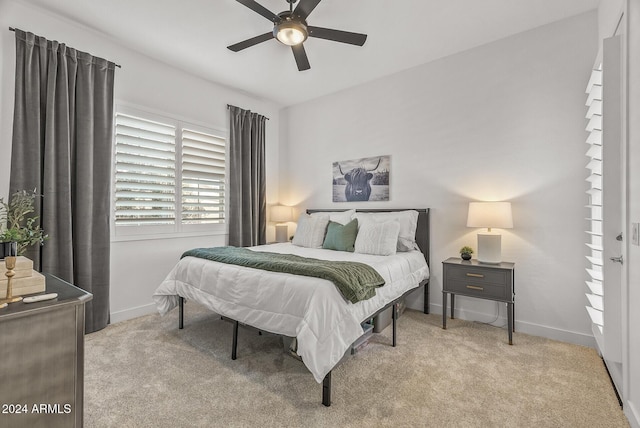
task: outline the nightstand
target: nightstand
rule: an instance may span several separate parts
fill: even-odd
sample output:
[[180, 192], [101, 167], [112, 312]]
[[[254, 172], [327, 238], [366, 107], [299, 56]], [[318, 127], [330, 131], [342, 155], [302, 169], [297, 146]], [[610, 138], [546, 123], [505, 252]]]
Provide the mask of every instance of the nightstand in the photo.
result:
[[451, 295], [451, 318], [454, 319], [455, 294], [507, 303], [508, 325], [508, 334], [509, 344], [512, 345], [512, 334], [515, 330], [514, 319], [514, 306], [515, 302], [514, 283], [514, 263], [504, 262], [496, 264], [479, 263], [476, 259], [467, 261], [453, 257], [442, 262], [443, 266], [443, 329], [446, 329], [447, 295]]

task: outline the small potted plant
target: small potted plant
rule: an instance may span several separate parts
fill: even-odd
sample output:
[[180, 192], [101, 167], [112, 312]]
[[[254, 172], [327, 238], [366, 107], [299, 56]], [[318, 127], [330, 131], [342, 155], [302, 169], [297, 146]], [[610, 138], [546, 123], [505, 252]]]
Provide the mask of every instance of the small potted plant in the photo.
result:
[[39, 195], [34, 191], [24, 191], [16, 191], [11, 197], [9, 202], [5, 202], [4, 198], [0, 198], [0, 251], [0, 259], [8, 255], [22, 255], [27, 248], [36, 244], [43, 245], [45, 241], [48, 237], [40, 227], [38, 223], [38, 216], [29, 215], [35, 212], [35, 198]]
[[4, 232], [0, 233], [0, 260], [1, 260], [8, 256], [17, 256], [17, 243], [18, 237], [16, 231], [5, 230]]
[[467, 246], [463, 246], [460, 250], [460, 254], [462, 259], [465, 260], [470, 260], [472, 256], [473, 252], [473, 250], [471, 247]]

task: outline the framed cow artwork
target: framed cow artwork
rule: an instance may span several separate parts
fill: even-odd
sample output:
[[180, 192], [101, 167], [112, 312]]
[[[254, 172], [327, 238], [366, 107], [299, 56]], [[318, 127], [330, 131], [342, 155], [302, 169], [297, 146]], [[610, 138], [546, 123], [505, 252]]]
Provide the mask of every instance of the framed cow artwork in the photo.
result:
[[333, 162], [333, 202], [339, 202], [372, 201], [389, 201], [390, 155], [364, 158]]

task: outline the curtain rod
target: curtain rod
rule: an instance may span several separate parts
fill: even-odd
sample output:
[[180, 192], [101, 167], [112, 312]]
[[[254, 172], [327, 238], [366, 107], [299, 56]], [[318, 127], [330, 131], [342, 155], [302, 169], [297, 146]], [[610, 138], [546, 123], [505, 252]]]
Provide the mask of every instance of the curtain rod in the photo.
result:
[[[228, 109], [233, 106], [229, 104], [227, 104], [227, 109]], [[264, 116], [266, 120], [270, 120], [268, 117]], [[237, 107], [235, 106], [234, 106], [232, 107]]]
[[[9, 29], [10, 31], [15, 32], [16, 28], [12, 27], [9, 27]], [[116, 67], [121, 68], [121, 65], [117, 64], [114, 63]]]

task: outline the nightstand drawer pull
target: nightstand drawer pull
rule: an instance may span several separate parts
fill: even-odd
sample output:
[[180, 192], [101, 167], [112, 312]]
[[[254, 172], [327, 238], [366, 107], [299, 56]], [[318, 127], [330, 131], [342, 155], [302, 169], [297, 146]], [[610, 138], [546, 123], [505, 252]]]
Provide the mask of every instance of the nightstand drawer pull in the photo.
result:
[[470, 277], [483, 278], [484, 278], [484, 275], [480, 274], [470, 273], [466, 273], [466, 276]]
[[469, 289], [482, 291], [485, 289], [482, 287], [470, 285], [468, 285], [465, 287]]

